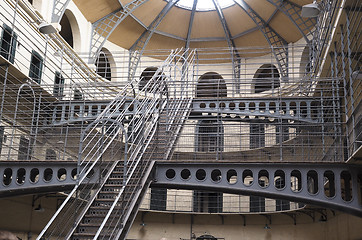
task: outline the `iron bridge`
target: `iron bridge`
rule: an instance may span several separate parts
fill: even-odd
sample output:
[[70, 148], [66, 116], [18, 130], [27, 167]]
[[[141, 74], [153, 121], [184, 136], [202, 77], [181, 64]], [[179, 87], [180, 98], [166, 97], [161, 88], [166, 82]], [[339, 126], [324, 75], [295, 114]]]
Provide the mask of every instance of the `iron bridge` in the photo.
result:
[[247, 195], [253, 195], [293, 201], [325, 207], [343, 211], [357, 216], [362, 217], [362, 202], [361, 198], [362, 184], [362, 166], [358, 165], [325, 163], [224, 163], [219, 162], [207, 163], [197, 163], [185, 162], [181, 163], [171, 162], [157, 162], [155, 176], [151, 186], [163, 188], [216, 191]]
[[[188, 162], [167, 162], [157, 161], [152, 172], [153, 173], [151, 187], [175, 189], [204, 190], [247, 195], [252, 195], [286, 200], [325, 207], [342, 211], [362, 217], [362, 201], [361, 197], [362, 187], [362, 165], [357, 165], [338, 163], [256, 163], [204, 162], [200, 163]], [[65, 191], [73, 188], [76, 183], [77, 162], [0, 162], [1, 183], [0, 188], [0, 196], [4, 197], [45, 192]], [[95, 166], [93, 174], [89, 178], [89, 183], [93, 183], [99, 180], [99, 166]]]
[[[324, 113], [322, 112], [320, 107], [321, 103], [320, 99], [307, 98], [303, 97], [286, 97], [282, 99], [276, 98], [226, 98], [222, 99], [194, 98], [191, 107], [191, 116], [195, 118], [204, 114], [220, 114], [224, 115], [232, 120], [237, 120], [236, 116], [255, 116], [267, 118], [275, 118], [310, 124], [318, 124]], [[106, 107], [109, 101], [74, 101], [72, 102], [59, 102], [54, 105], [52, 113], [45, 126], [49, 127], [84, 121], [93, 121], [99, 116]], [[133, 116], [139, 109], [138, 104], [130, 99], [118, 109], [117, 109], [107, 117], [115, 118], [125, 110], [126, 116]]]

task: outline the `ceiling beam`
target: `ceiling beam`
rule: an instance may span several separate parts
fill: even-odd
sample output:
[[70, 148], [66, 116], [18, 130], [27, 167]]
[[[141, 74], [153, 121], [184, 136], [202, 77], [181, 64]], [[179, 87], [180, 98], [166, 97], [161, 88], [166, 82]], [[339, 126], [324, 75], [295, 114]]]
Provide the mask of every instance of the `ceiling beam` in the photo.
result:
[[212, 0], [215, 6], [216, 12], [217, 12], [224, 31], [229, 48], [232, 49], [236, 48], [235, 42], [233, 41], [231, 33], [229, 28], [226, 22], [224, 15], [220, 6], [218, 2], [218, 0]]
[[90, 61], [94, 62], [99, 52], [112, 33], [121, 22], [127, 17], [136, 9], [143, 4], [149, 0], [133, 0], [119, 9], [98, 20], [92, 24], [92, 34], [90, 50]]
[[288, 56], [287, 41], [283, 38], [258, 14], [243, 0], [234, 0], [235, 3], [247, 13], [247, 14], [254, 22], [262, 33], [272, 49], [272, 51], [277, 61], [279, 68], [281, 74], [285, 81], [288, 74]]
[[191, 35], [193, 23], [196, 10], [197, 2], [197, 0], [194, 0], [193, 5], [192, 12], [191, 12], [189, 24], [188, 31], [187, 35], [186, 40], [185, 48], [188, 49], [190, 44]]
[[302, 18], [300, 14], [302, 8], [298, 5], [290, 2], [286, 0], [267, 0], [268, 2], [272, 4], [280, 11], [287, 16], [290, 20], [297, 28], [307, 43], [311, 42], [308, 38], [306, 33], [310, 33], [310, 35], [313, 35], [313, 30], [314, 26], [316, 23], [316, 19], [312, 18]]
[[233, 79], [235, 82], [235, 84], [233, 84], [233, 88], [235, 86], [233, 93], [237, 92], [237, 94], [240, 90], [240, 56], [238, 52], [233, 38], [232, 37], [230, 30], [227, 24], [226, 20], [219, 3], [218, 0], [213, 0], [214, 5], [217, 12], [225, 34], [226, 38], [230, 51], [232, 63], [233, 75]]
[[145, 49], [149, 41], [156, 29], [168, 13], [175, 5], [179, 0], [170, 0], [166, 5], [142, 34], [137, 40], [131, 47], [129, 50], [129, 71], [128, 76], [129, 80], [133, 79], [135, 73], [141, 56], [142, 56]]

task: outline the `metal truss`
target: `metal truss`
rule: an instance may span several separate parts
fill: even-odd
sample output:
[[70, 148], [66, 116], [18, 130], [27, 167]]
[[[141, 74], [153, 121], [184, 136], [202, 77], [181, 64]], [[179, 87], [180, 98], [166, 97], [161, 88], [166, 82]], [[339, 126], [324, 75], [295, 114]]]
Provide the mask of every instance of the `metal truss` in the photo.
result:
[[119, 24], [135, 10], [149, 0], [133, 0], [121, 8], [94, 22], [92, 26], [92, 34], [90, 50], [90, 60], [94, 62], [97, 57], [99, 52], [109, 37]]
[[148, 27], [142, 34], [138, 39], [132, 46], [129, 51], [129, 71], [128, 76], [129, 80], [132, 80], [136, 71], [141, 56], [142, 56], [145, 49], [148, 43], [154, 32], [159, 25], [167, 14], [172, 8], [179, 0], [172, 0], [167, 3], [167, 4], [162, 10], [156, 17]]
[[283, 77], [285, 81], [288, 74], [288, 54], [287, 41], [284, 39], [259, 16], [245, 1], [241, 0], [234, 0], [234, 2], [244, 10], [255, 23], [259, 28], [259, 29], [263, 34], [270, 45], [273, 49], [273, 53], [278, 63], [282, 77]]
[[307, 43], [311, 41], [308, 38], [306, 33], [310, 33], [310, 35], [313, 35], [313, 28], [316, 23], [316, 22], [315, 18], [302, 18], [300, 14], [302, 8], [298, 5], [286, 0], [266, 0], [270, 3], [273, 4], [276, 8], [284, 13], [293, 23], [298, 29]]
[[71, 0], [54, 0], [53, 11], [52, 18], [52, 22], [55, 23], [59, 23], [70, 1]]
[[158, 187], [176, 189], [199, 189], [217, 191], [247, 195], [254, 195], [288, 200], [325, 207], [348, 212], [357, 216], [362, 216], [362, 208], [359, 196], [359, 192], [358, 179], [361, 178], [362, 168], [358, 165], [336, 164], [298, 164], [256, 163], [190, 163], [179, 163], [173, 162], [171, 163], [159, 162], [156, 164], [155, 177], [151, 187]]

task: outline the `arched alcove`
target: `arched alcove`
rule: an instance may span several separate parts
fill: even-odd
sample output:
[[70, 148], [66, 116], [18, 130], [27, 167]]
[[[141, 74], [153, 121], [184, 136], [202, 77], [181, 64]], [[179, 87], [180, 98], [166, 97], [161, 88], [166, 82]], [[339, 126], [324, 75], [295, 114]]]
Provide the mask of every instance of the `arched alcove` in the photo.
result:
[[225, 81], [221, 75], [215, 72], [207, 72], [200, 77], [197, 84], [196, 95], [196, 97], [209, 97], [213, 98], [218, 97], [227, 97], [227, 89]]
[[280, 75], [278, 69], [274, 66], [276, 65], [268, 64], [264, 64], [258, 69], [254, 75], [253, 79], [254, 93], [259, 93], [267, 91], [276, 89], [276, 88], [280, 87]]
[[79, 27], [78, 23], [73, 13], [68, 9], [64, 12], [64, 13], [60, 21], [61, 29], [59, 33], [63, 38], [74, 50], [79, 51], [80, 51], [81, 39]]

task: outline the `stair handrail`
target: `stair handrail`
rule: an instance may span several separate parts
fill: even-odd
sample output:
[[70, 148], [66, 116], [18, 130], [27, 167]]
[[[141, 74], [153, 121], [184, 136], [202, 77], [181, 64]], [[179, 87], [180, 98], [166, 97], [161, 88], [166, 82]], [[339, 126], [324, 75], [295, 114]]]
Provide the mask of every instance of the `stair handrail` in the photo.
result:
[[[83, 148], [80, 148], [78, 162], [79, 167], [78, 172], [77, 183], [75, 187], [64, 201], [48, 223], [39, 235], [37, 239], [41, 239], [53, 223], [59, 214], [65, 207], [66, 205], [79, 188], [80, 185], [85, 182], [87, 175], [90, 174], [96, 164], [99, 160], [102, 154], [106, 151], [108, 147], [115, 139], [117, 134], [114, 134], [113, 134], [109, 142], [105, 147], [103, 145], [100, 152], [96, 151], [86, 163], [83, 159], [87, 159], [88, 155], [84, 156], [82, 155], [83, 149], [87, 148], [87, 144], [85, 147], [81, 144]], [[89, 132], [96, 131], [101, 121], [100, 120], [104, 117], [108, 118], [113, 115], [122, 104], [124, 104], [125, 100], [130, 98], [127, 93], [129, 88], [132, 87], [133, 89], [137, 82], [137, 79], [132, 79], [122, 90], [112, 102], [108, 104], [101, 114], [97, 118], [98, 121]], [[131, 105], [135, 103], [139, 99], [144, 99], [144, 100], [138, 109], [139, 113], [138, 114], [144, 113], [143, 111], [146, 105], [150, 110], [154, 111], [156, 108], [149, 108], [150, 100], [149, 102], [147, 99], [147, 94], [149, 98], [150, 93], [151, 94], [153, 98], [157, 95], [162, 95], [158, 92], [151, 92], [159, 90], [155, 86], [151, 86], [155, 82], [157, 82], [157, 77], [161, 70], [160, 67], [154, 75], [151, 80], [146, 84], [145, 89], [150, 90], [149, 93], [145, 94], [140, 91], [132, 100]], [[181, 50], [173, 50], [164, 62], [164, 66], [173, 59], [174, 53]], [[118, 116], [115, 120], [121, 122], [125, 117], [126, 109], [124, 109]], [[83, 133], [83, 140], [90, 138], [91, 142], [96, 137], [88, 135]], [[110, 130], [114, 133], [114, 122], [109, 126], [107, 126], [107, 130]], [[158, 102], [153, 100], [152, 104], [156, 107]], [[145, 113], [154, 113], [149, 111]], [[107, 135], [106, 138], [110, 138]], [[91, 149], [92, 152], [95, 149]], [[101, 140], [104, 141], [104, 138]], [[99, 139], [97, 143], [100, 141]], [[138, 145], [140, 145], [140, 141]]]

